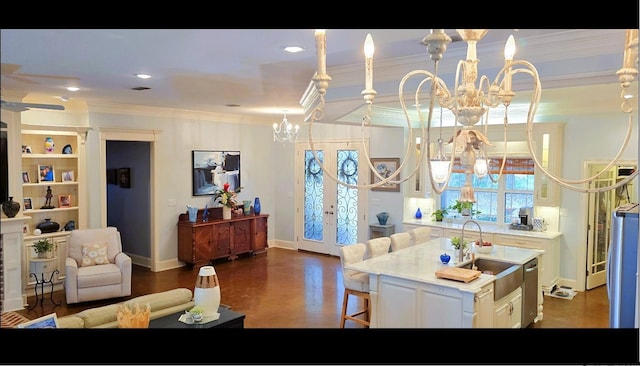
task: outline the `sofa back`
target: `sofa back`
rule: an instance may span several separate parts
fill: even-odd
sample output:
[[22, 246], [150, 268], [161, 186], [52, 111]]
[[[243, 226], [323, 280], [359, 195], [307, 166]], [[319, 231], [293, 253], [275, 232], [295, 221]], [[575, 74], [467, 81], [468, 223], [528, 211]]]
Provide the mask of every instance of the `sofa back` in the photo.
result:
[[170, 314], [183, 311], [188, 310], [194, 306], [192, 291], [186, 288], [177, 288], [171, 290], [139, 296], [120, 303], [101, 306], [84, 310], [78, 313], [58, 318], [58, 323], [61, 328], [118, 328], [117, 315], [119, 305], [125, 305], [134, 306], [137, 302], [142, 308], [149, 304], [151, 309], [150, 320], [156, 319]]

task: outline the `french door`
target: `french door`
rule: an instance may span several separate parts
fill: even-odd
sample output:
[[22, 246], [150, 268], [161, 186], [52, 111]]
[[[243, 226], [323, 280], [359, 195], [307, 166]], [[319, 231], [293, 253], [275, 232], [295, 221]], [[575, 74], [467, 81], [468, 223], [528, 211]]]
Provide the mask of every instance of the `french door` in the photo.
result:
[[[586, 281], [585, 288], [588, 290], [606, 284], [606, 264], [611, 237], [612, 214], [613, 210], [622, 204], [631, 202], [634, 196], [631, 192], [633, 188], [627, 187], [631, 184], [628, 184], [616, 189], [599, 193], [588, 193], [588, 220]], [[597, 188], [611, 185], [626, 177], [619, 174], [622, 168], [636, 169], [636, 164], [625, 166], [614, 166], [595, 180], [589, 183], [589, 188]], [[590, 163], [588, 171], [590, 177], [605, 168], [607, 164]]]
[[[296, 143], [296, 228], [295, 233], [298, 249], [338, 256], [340, 246], [363, 241], [367, 234], [367, 190], [360, 190], [339, 184], [324, 172], [315, 158], [309, 144], [305, 143]], [[314, 143], [318, 158], [326, 169], [340, 181], [350, 184], [362, 184], [368, 176], [359, 168], [359, 159], [365, 159], [362, 142], [330, 142]]]

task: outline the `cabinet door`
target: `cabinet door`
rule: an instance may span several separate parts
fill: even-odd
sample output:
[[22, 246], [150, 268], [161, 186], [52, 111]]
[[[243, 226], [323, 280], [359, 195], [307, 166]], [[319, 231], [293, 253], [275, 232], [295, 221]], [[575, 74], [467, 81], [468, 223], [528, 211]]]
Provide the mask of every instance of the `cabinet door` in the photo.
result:
[[494, 304], [494, 328], [521, 328], [521, 321], [522, 291], [520, 287]]
[[213, 225], [212, 238], [212, 250], [211, 254], [210, 259], [218, 258], [227, 256], [230, 254], [231, 242], [231, 229], [229, 223], [223, 223], [219, 224]]
[[[561, 170], [561, 158], [563, 135], [563, 125], [554, 123], [541, 123], [534, 126], [534, 140], [536, 156], [541, 166], [554, 175], [560, 174]], [[535, 184], [534, 206], [558, 206], [560, 202], [560, 186], [554, 182], [541, 171], [536, 168], [535, 175]]]
[[264, 251], [268, 246], [268, 226], [267, 217], [257, 217], [254, 221], [255, 229], [255, 233], [254, 240], [252, 244], [253, 246], [252, 250], [254, 253]]
[[193, 261], [196, 262], [207, 261], [212, 258], [211, 254], [212, 250], [211, 248], [212, 244], [212, 230], [210, 226], [201, 226], [199, 227], [195, 227], [193, 233]]
[[63, 282], [66, 276], [66, 265], [65, 265], [67, 249], [68, 241], [68, 235], [63, 237], [55, 238], [54, 243], [55, 256], [57, 257], [57, 261], [56, 265], [59, 272], [57, 275], [57, 282]]
[[243, 253], [251, 251], [251, 220], [244, 220], [242, 221], [237, 221], [232, 224], [233, 233], [232, 236], [232, 246], [230, 251], [232, 254], [236, 254]]

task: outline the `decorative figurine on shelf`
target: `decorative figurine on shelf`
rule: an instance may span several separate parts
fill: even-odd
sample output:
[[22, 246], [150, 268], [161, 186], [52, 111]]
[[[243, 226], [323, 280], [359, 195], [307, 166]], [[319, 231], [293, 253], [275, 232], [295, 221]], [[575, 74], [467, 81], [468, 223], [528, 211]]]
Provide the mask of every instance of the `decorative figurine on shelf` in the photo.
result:
[[203, 222], [208, 222], [209, 211], [208, 210], [208, 205], [205, 205], [204, 212], [203, 210], [202, 218]]
[[51, 209], [55, 208], [55, 207], [51, 205], [51, 200], [53, 196], [52, 193], [50, 186], [48, 186], [47, 191], [45, 198], [46, 198], [45, 205], [40, 208], [43, 209]]
[[51, 137], [47, 137], [46, 136], [44, 145], [46, 153], [53, 153], [55, 145], [53, 140]]

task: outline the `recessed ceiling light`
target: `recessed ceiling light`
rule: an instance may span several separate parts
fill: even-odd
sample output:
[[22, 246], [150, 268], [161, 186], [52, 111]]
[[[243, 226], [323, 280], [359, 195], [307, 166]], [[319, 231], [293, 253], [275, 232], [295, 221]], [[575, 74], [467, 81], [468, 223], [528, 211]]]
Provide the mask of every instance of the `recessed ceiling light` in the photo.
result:
[[304, 49], [304, 48], [297, 46], [286, 46], [288, 47], [284, 47], [284, 49], [286, 52], [293, 53], [297, 53], [305, 50]]
[[62, 101], [69, 101], [70, 98], [67, 96], [61, 96], [58, 98]]
[[79, 90], [80, 89], [79, 87], [71, 86], [66, 86], [68, 87], [64, 87], [69, 91], [70, 91], [74, 92]]
[[147, 79], [151, 78], [151, 75], [147, 74], [139, 73], [141, 74], [136, 74], [135, 76], [141, 79]]

